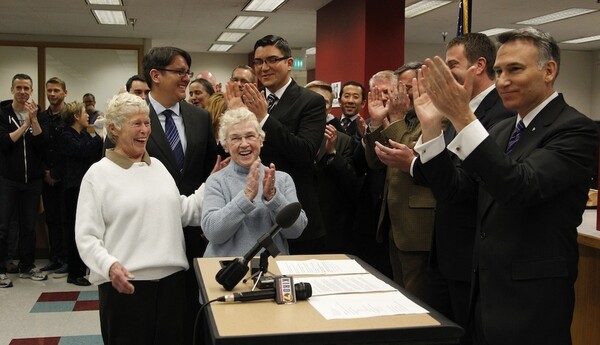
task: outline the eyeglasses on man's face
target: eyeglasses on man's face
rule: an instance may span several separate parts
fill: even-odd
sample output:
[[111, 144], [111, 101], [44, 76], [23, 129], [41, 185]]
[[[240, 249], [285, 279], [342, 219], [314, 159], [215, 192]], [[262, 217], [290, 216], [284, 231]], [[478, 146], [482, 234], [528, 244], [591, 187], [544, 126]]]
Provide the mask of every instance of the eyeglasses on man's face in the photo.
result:
[[255, 67], [260, 67], [265, 63], [269, 66], [274, 66], [277, 62], [285, 60], [291, 58], [288, 56], [284, 56], [280, 57], [274, 56], [269, 56], [271, 57], [267, 57], [265, 60], [259, 59], [255, 59], [254, 58], [253, 63]]
[[190, 78], [192, 78], [194, 74], [194, 72], [189, 71], [191, 70], [184, 71], [186, 70], [178, 70], [163, 68], [157, 68], [156, 70], [162, 71], [166, 71], [176, 73], [179, 78], [184, 78], [182, 77], [187, 76]]

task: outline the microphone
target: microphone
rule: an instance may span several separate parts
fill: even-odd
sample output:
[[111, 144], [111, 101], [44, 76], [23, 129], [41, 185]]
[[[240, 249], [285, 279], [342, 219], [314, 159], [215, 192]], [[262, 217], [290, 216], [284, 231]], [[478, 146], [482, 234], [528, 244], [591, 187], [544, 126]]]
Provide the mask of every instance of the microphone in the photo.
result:
[[[257, 291], [251, 291], [235, 293], [228, 295], [223, 296], [218, 298], [217, 301], [231, 303], [239, 301], [239, 302], [243, 302], [267, 299], [275, 299], [280, 303], [284, 303], [286, 302], [279, 302], [278, 298], [279, 293], [278, 292], [278, 288], [273, 288]], [[301, 282], [294, 285], [296, 300], [306, 300], [312, 296], [312, 288], [310, 283]]]
[[300, 202], [295, 202], [287, 205], [279, 211], [276, 216], [275, 223], [271, 229], [261, 237], [253, 247], [245, 254], [243, 258], [236, 258], [225, 267], [218, 271], [216, 275], [216, 281], [223, 286], [226, 290], [231, 291], [243, 278], [249, 270], [248, 263], [264, 246], [269, 251], [271, 255], [275, 257], [280, 252], [271, 240], [278, 233], [281, 228], [288, 228], [296, 221], [302, 209]]

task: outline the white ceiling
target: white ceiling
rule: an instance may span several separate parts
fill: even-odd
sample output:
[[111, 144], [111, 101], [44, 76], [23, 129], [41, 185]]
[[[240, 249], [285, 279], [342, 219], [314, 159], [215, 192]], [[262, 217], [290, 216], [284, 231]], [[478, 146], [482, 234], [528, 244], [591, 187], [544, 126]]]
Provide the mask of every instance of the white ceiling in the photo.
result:
[[[205, 52], [236, 15], [244, 14], [241, 10], [249, 0], [122, 0], [128, 18], [137, 18], [135, 27], [98, 25], [90, 9], [108, 9], [112, 6], [90, 6], [83, 0], [2, 0], [0, 30], [4, 37], [14, 34], [65, 36], [108, 37], [150, 39], [152, 46], [171, 45], [193, 52]], [[277, 34], [287, 39], [293, 48], [307, 48], [315, 46], [316, 32], [316, 11], [331, 0], [288, 0], [277, 12], [268, 14], [268, 18], [233, 47], [229, 53], [246, 53], [251, 51], [256, 40], [267, 34]], [[523, 27], [514, 23], [518, 21], [573, 7], [600, 9], [600, 0], [474, 0], [472, 30], [476, 32], [496, 27], [516, 28]], [[406, 21], [406, 43], [442, 43], [442, 32], [448, 32], [448, 39], [455, 36], [458, 1], [454, 3]], [[558, 42], [569, 39], [600, 34], [600, 11], [590, 14], [539, 26], [539, 28], [552, 34]], [[600, 50], [600, 41], [577, 45], [561, 45], [562, 49], [579, 50]], [[407, 6], [418, 0], [406, 0]], [[337, 20], [344, 21], [343, 16]]]

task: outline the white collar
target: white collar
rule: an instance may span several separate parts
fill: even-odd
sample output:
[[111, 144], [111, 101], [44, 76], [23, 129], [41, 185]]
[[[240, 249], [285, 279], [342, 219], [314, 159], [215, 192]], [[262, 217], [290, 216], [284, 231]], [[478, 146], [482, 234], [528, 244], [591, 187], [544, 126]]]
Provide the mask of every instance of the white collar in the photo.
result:
[[475, 111], [479, 106], [485, 97], [495, 88], [495, 84], [493, 82], [488, 88], [484, 90], [472, 99], [469, 104], [471, 111]]
[[[163, 114], [161, 113], [168, 108], [165, 107], [157, 101], [152, 97], [151, 93], [149, 93], [148, 96], [149, 101], [156, 113], [158, 115]], [[169, 109], [173, 111], [176, 116], [180, 116], [180, 106], [179, 102], [177, 102], [171, 107], [167, 109]]]
[[[288, 87], [291, 83], [292, 82], [292, 78], [290, 77], [287, 83], [282, 87], [275, 92], [274, 93], [277, 98], [280, 99]], [[265, 89], [265, 98], [267, 98], [273, 92], [270, 92], [266, 87]]]
[[540, 113], [542, 109], [546, 107], [552, 100], [558, 96], [558, 92], [555, 90], [552, 94], [537, 106], [530, 111], [525, 117], [521, 118], [521, 114], [518, 114], [517, 118], [516, 123], [518, 123], [518, 121], [522, 119], [525, 126], [526, 127], [531, 123], [536, 116]]

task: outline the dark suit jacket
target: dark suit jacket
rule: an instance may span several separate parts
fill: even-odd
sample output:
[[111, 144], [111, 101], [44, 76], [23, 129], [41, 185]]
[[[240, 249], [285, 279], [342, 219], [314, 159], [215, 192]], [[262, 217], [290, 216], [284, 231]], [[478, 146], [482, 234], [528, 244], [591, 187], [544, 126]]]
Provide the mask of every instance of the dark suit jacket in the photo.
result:
[[355, 172], [352, 159], [353, 155], [352, 140], [348, 135], [338, 131], [336, 143], [336, 155], [330, 158], [326, 155], [319, 154], [315, 163], [319, 201], [324, 223], [327, 233], [325, 244], [329, 253], [346, 253], [352, 239], [349, 231], [352, 227], [354, 218], [350, 216], [355, 212], [359, 189], [358, 178]]
[[180, 105], [180, 113], [183, 119], [187, 143], [183, 171], [181, 174], [177, 169], [175, 159], [163, 129], [156, 113], [150, 103], [150, 116], [152, 132], [146, 147], [150, 156], [157, 158], [163, 163], [173, 177], [178, 187], [181, 194], [188, 196], [192, 194], [206, 179], [210, 175], [216, 159], [216, 141], [212, 129], [211, 118], [208, 112], [181, 100]]
[[277, 169], [288, 173], [292, 178], [295, 184], [299, 200], [308, 218], [308, 224], [303, 233], [296, 241], [315, 239], [325, 235], [316, 189], [315, 173], [313, 165], [316, 154], [322, 142], [325, 125], [325, 102], [322, 96], [312, 91], [299, 86], [293, 80], [270, 113], [262, 128], [266, 134], [260, 156], [263, 164], [268, 166], [270, 163], [274, 163]]
[[[340, 125], [341, 131], [350, 136], [353, 140], [353, 147], [356, 148], [356, 146], [360, 144], [362, 138], [361, 138], [359, 133], [358, 130], [358, 118], [352, 121], [351, 121], [346, 130], [347, 131], [344, 131], [341, 125], [341, 120], [340, 121]], [[341, 118], [342, 119], [346, 116], [342, 114]]]
[[342, 127], [341, 126], [340, 120], [336, 117], [333, 118], [327, 122], [325, 123], [328, 124], [333, 125], [336, 129], [338, 131], [343, 133], [344, 132]]
[[[432, 249], [432, 264], [436, 265], [444, 278], [468, 282], [471, 278], [472, 271], [471, 266], [473, 258], [473, 247], [476, 223], [477, 193], [475, 184], [469, 189], [464, 189], [459, 193], [453, 189], [449, 189], [445, 181], [427, 176], [436, 172], [432, 171], [423, 171], [421, 161], [416, 160], [413, 170], [413, 174], [416, 182], [430, 187], [437, 201]], [[502, 120], [517, 115], [513, 112], [505, 108], [496, 89], [493, 89], [482, 101], [474, 113], [485, 128], [489, 130], [492, 126]], [[444, 133], [447, 143], [456, 136], [455, 128], [451, 127]], [[447, 151], [455, 165], [459, 166], [461, 162], [455, 155]], [[450, 135], [446, 137], [448, 131]]]
[[513, 152], [509, 155], [504, 153], [508, 140], [515, 125], [515, 118], [504, 120], [491, 129], [490, 134], [467, 158], [458, 169], [447, 154], [440, 154], [423, 166], [427, 169], [433, 169], [454, 188], [458, 189], [476, 182], [479, 186], [477, 226], [473, 266], [475, 287], [481, 304], [484, 332], [489, 344], [571, 344], [570, 327], [574, 304], [574, 284], [577, 274], [578, 255], [577, 230], [586, 203], [590, 176], [598, 151], [598, 135], [594, 122], [566, 104], [560, 94], [546, 106], [526, 128]]

